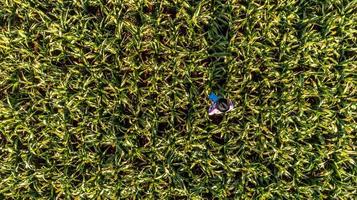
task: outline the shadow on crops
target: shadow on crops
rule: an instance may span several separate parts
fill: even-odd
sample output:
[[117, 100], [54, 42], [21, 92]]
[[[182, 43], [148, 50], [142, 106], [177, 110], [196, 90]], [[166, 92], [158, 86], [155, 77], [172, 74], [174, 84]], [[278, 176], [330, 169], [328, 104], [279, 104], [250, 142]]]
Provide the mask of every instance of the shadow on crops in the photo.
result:
[[[212, 91], [224, 95], [227, 82], [229, 78], [228, 66], [229, 62], [230, 54], [228, 47], [229, 47], [229, 41], [232, 35], [232, 31], [230, 31], [231, 17], [232, 7], [223, 0], [216, 1], [212, 1], [211, 7], [212, 11], [211, 22], [205, 27], [205, 38], [209, 46], [208, 51], [208, 55], [204, 62], [206, 62], [209, 70], [209, 85]], [[213, 123], [218, 124], [222, 121], [223, 117], [221, 114], [216, 116], [212, 116], [211, 119]]]

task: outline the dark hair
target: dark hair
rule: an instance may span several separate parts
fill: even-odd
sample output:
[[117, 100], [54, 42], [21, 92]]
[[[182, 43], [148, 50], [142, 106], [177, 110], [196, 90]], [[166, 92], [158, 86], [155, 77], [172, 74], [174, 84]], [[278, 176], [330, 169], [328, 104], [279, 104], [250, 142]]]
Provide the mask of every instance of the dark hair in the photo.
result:
[[228, 111], [230, 106], [229, 105], [228, 100], [224, 98], [219, 98], [221, 99], [218, 99], [217, 105], [217, 109], [222, 112], [226, 112]]

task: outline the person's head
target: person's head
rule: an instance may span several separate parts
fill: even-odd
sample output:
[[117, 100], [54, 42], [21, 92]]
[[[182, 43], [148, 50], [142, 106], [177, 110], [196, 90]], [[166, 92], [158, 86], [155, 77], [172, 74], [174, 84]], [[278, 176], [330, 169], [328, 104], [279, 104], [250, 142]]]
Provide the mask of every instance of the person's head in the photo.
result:
[[228, 100], [224, 98], [219, 98], [217, 102], [217, 109], [221, 112], [227, 112], [229, 110], [230, 106]]

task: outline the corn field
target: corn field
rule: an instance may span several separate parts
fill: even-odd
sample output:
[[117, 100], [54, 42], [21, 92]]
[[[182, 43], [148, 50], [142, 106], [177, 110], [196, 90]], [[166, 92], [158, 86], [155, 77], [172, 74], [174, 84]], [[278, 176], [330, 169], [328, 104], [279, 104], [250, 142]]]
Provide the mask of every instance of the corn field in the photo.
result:
[[[0, 0], [0, 199], [239, 199], [357, 199], [357, 45], [357, 0], [345, 0], [167, 0]], [[207, 111], [211, 103], [207, 96], [212, 91], [217, 91], [234, 102], [234, 111], [211, 117]]]

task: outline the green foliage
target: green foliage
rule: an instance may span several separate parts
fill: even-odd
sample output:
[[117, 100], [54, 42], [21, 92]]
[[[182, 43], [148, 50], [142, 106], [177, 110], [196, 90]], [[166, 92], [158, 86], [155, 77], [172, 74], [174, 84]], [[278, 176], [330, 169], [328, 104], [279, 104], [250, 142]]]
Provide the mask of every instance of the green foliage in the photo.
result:
[[[12, 199], [118, 199], [261, 199], [354, 199], [357, 194], [356, 142], [357, 90], [356, 40], [357, 8], [356, 1], [341, 0], [323, 1], [271, 0], [267, 1], [253, 0], [208, 1], [176, 0], [172, 1], [124, 0], [52, 0], [48, 1], [30, 0], [0, 0], [0, 198]], [[235, 102], [236, 109], [225, 116], [220, 123], [208, 118], [207, 111], [209, 104], [207, 96], [212, 87], [221, 91]]]

